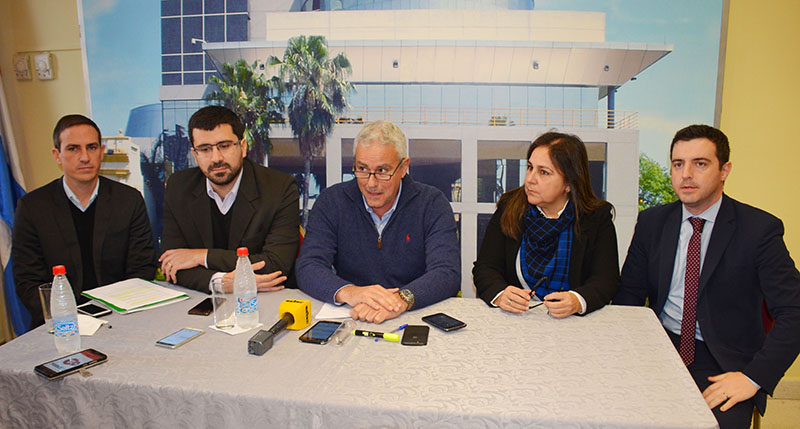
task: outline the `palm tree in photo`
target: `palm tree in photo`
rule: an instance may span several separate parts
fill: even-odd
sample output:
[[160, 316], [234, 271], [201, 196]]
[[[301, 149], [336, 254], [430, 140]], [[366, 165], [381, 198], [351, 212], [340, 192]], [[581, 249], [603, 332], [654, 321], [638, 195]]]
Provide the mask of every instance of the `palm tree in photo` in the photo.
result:
[[342, 52], [330, 59], [326, 38], [319, 36], [299, 36], [290, 39], [282, 60], [272, 55], [268, 60], [269, 66], [280, 66], [280, 79], [285, 85], [291, 100], [287, 110], [289, 120], [293, 133], [298, 140], [299, 148], [304, 160], [303, 182], [300, 186], [303, 196], [302, 223], [303, 227], [307, 225], [308, 213], [309, 185], [311, 174], [311, 165], [313, 158], [320, 156], [325, 146], [326, 137], [331, 133], [338, 115], [348, 108], [347, 98], [353, 86], [344, 76], [352, 71], [349, 61]]
[[269, 140], [270, 122], [278, 122], [282, 120], [281, 112], [283, 105], [280, 96], [280, 81], [275, 77], [267, 79], [259, 72], [260, 66], [257, 60], [251, 65], [242, 59], [233, 64], [225, 63], [221, 68], [220, 77], [212, 76], [208, 81], [216, 86], [215, 90], [206, 95], [205, 100], [210, 101], [216, 101], [237, 114], [245, 126], [245, 138], [248, 144], [249, 151], [248, 156], [259, 165], [264, 165], [266, 157], [272, 147]]

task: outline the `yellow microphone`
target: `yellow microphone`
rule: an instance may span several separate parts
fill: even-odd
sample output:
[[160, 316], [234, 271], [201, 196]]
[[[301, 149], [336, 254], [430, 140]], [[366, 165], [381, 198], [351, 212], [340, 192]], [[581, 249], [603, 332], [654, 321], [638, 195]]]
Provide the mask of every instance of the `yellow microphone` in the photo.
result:
[[[285, 327], [281, 327], [274, 333], [276, 334], [283, 329], [298, 330], [305, 328], [309, 325], [311, 320], [310, 311], [310, 300], [287, 299], [280, 304], [278, 312], [281, 321], [287, 318], [287, 322]], [[287, 316], [291, 316], [291, 320], [288, 320]], [[273, 328], [282, 322], [279, 321]]]
[[305, 300], [289, 299], [282, 302], [279, 306], [279, 316], [280, 320], [273, 325], [269, 330], [259, 330], [248, 342], [248, 353], [256, 355], [262, 355], [271, 348], [274, 342], [274, 338], [284, 329], [299, 330], [309, 326], [311, 320], [310, 311], [310, 300]]

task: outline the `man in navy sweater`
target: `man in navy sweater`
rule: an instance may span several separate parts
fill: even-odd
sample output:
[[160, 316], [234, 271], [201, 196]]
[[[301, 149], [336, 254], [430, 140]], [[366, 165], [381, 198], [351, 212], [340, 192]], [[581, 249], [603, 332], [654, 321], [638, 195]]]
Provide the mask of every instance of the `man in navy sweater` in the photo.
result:
[[407, 137], [389, 121], [377, 121], [364, 126], [356, 137], [354, 144], [354, 180], [334, 185], [322, 192], [310, 213], [307, 231], [296, 266], [299, 288], [313, 297], [326, 302], [351, 305], [351, 315], [354, 319], [377, 323], [394, 318], [406, 311], [424, 307], [456, 295], [460, 284], [460, 256], [454, 216], [449, 203], [440, 191], [430, 186], [414, 182], [408, 175]]

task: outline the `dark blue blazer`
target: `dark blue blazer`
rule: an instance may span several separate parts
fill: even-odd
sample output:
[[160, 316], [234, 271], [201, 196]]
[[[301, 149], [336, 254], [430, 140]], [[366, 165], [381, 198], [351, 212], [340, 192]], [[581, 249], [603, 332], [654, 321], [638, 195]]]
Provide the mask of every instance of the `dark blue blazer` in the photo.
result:
[[[723, 195], [700, 275], [697, 309], [697, 320], [706, 345], [724, 371], [741, 371], [763, 388], [755, 396], [757, 406], [763, 411], [767, 393], [772, 394], [778, 382], [800, 352], [800, 276], [783, 240], [784, 227], [781, 221], [768, 213]], [[661, 313], [667, 299], [676, 255], [682, 211], [680, 201], [643, 211], [639, 216], [630, 248], [622, 270], [621, 287], [613, 303], [625, 305], [644, 305], [646, 297], [655, 314]], [[762, 304], [764, 300], [775, 321], [774, 328], [766, 335], [761, 318]]]

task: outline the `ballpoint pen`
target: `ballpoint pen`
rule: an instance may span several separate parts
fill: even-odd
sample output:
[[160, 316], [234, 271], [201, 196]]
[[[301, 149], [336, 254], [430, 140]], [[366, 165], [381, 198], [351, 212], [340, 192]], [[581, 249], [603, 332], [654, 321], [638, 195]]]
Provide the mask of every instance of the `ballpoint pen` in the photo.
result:
[[390, 332], [396, 332], [400, 331], [404, 329], [408, 326], [408, 324], [404, 324], [402, 325], [396, 329]]

